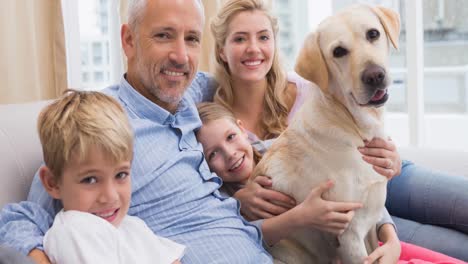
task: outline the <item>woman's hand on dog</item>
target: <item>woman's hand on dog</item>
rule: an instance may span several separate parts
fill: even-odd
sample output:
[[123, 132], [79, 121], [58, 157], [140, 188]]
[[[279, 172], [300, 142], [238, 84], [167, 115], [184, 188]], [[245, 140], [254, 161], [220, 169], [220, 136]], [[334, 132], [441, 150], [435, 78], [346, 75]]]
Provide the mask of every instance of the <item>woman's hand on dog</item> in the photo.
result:
[[366, 146], [357, 149], [363, 154], [363, 160], [372, 165], [374, 170], [378, 173], [388, 178], [389, 180], [393, 177], [401, 173], [401, 165], [402, 165], [399, 153], [398, 154], [396, 146], [390, 138], [386, 140], [379, 138], [375, 138], [370, 141], [364, 142]]
[[234, 197], [240, 201], [241, 205], [241, 213], [247, 220], [252, 221], [260, 219], [267, 219], [283, 213], [294, 207], [296, 204], [294, 198], [280, 192], [269, 189], [272, 185], [272, 182], [270, 178], [265, 176], [259, 176], [247, 184], [245, 188], [241, 189], [234, 194]]

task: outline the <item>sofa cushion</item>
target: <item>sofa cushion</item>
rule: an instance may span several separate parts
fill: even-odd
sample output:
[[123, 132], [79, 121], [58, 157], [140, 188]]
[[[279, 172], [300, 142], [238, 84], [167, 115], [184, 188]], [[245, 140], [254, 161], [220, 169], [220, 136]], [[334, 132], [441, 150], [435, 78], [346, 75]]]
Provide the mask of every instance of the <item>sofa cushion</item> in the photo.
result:
[[455, 150], [447, 149], [438, 149], [426, 147], [419, 148], [413, 147], [402, 147], [398, 149], [402, 159], [406, 159], [411, 161], [421, 166], [439, 171], [445, 172], [449, 174], [458, 175], [462, 175], [468, 177], [468, 151]]
[[42, 101], [33, 103], [21, 104], [0, 105], [0, 167], [2, 171], [0, 178], [0, 208], [7, 203], [12, 202], [17, 202], [26, 199], [33, 176], [41, 164], [42, 160], [42, 152], [36, 126], [37, 118], [40, 111], [49, 101]]

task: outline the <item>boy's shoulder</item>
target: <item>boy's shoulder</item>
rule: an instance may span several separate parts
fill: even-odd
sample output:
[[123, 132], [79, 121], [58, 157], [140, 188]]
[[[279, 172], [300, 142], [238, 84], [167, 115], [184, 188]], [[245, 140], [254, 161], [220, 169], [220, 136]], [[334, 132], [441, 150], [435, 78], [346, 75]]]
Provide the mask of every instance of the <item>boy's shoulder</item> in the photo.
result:
[[135, 216], [127, 215], [123, 218], [123, 219], [119, 227], [119, 229], [121, 233], [130, 233], [135, 234], [133, 233], [149, 234], [147, 233], [153, 234], [152, 230], [148, 227], [146, 223], [140, 218]]
[[66, 211], [62, 209], [55, 217], [51, 230], [53, 228], [72, 231], [76, 229], [79, 232], [96, 232], [100, 233], [105, 232], [113, 232], [114, 226], [105, 220], [97, 216], [90, 213], [72, 210]]

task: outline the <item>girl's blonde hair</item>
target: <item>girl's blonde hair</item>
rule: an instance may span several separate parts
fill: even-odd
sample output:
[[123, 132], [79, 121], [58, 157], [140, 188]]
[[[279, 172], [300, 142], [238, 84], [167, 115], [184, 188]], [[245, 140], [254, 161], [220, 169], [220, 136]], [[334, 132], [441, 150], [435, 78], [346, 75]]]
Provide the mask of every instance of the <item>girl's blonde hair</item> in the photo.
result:
[[264, 100], [264, 108], [262, 120], [259, 125], [266, 131], [265, 139], [277, 137], [287, 126], [287, 119], [289, 111], [285, 101], [287, 82], [285, 71], [280, 65], [279, 56], [279, 50], [276, 44], [278, 29], [278, 23], [276, 18], [271, 15], [266, 3], [262, 0], [230, 0], [221, 8], [217, 15], [211, 22], [211, 31], [215, 40], [215, 54], [216, 62], [215, 77], [219, 85], [214, 100], [231, 110], [234, 102], [233, 89], [231, 82], [231, 78], [228, 64], [221, 59], [220, 55], [221, 51], [225, 44], [228, 33], [228, 24], [232, 21], [233, 17], [242, 12], [262, 11], [270, 21], [273, 30], [275, 45], [272, 67], [266, 76], [267, 82], [266, 94]]
[[226, 119], [237, 125], [237, 120], [233, 113], [228, 109], [222, 105], [214, 102], [205, 102], [197, 105], [198, 112], [201, 120], [203, 124], [206, 124], [212, 121], [213, 121], [221, 119]]
[[[212, 121], [220, 120], [221, 119], [225, 119], [231, 122], [240, 128], [236, 118], [232, 112], [228, 109], [222, 105], [214, 102], [205, 102], [197, 105], [199, 115], [203, 125], [207, 124]], [[262, 156], [256, 149], [252, 147], [253, 148], [254, 160], [257, 164]]]

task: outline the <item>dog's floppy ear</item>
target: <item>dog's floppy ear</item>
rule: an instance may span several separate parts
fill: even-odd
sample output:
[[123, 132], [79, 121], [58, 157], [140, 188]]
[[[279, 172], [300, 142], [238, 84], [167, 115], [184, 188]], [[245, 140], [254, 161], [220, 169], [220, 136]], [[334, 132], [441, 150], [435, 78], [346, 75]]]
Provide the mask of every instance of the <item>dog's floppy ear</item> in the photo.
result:
[[296, 61], [295, 70], [299, 75], [305, 79], [315, 83], [326, 93], [328, 89], [328, 82], [329, 82], [327, 66], [324, 59], [318, 43], [318, 33], [310, 33], [307, 37], [301, 50]]
[[378, 6], [377, 7], [373, 7], [371, 8], [374, 13], [379, 17], [379, 19], [383, 26], [385, 31], [393, 45], [395, 49], [398, 49], [399, 36], [400, 30], [400, 19], [399, 14], [392, 10], [384, 7]]

